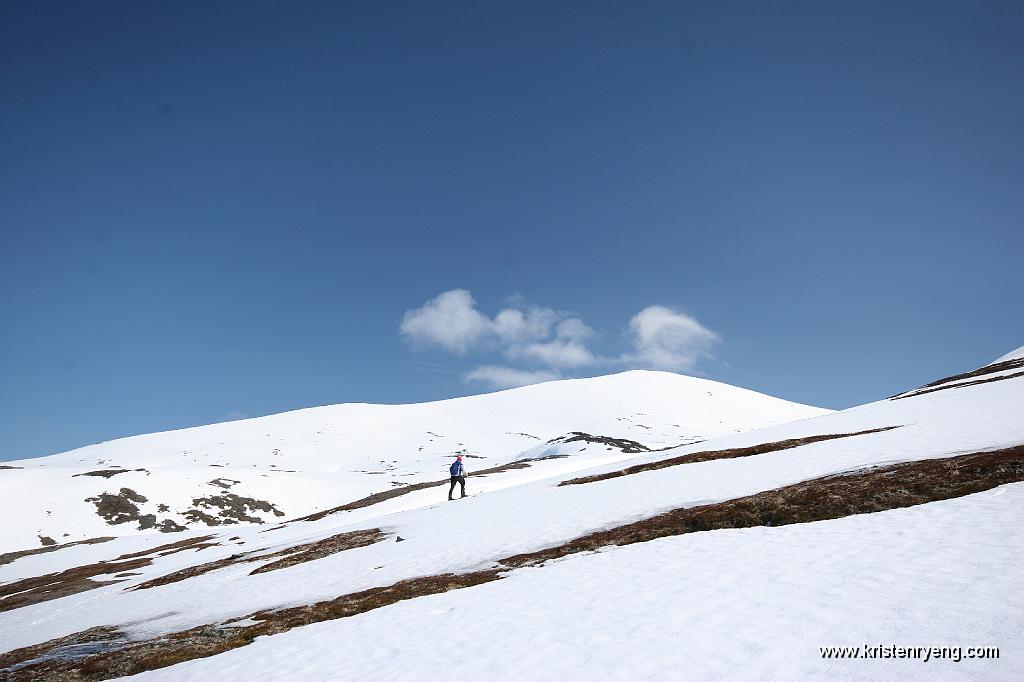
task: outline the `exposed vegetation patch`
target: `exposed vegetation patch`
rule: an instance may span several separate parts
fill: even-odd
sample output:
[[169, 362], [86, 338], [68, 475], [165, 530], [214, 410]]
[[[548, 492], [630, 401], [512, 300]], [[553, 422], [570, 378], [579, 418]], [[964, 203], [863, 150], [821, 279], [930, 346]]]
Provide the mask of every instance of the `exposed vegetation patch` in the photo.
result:
[[141, 557], [164, 556], [191, 549], [200, 550], [204, 548], [218, 545], [219, 543], [209, 541], [214, 539], [215, 535], [205, 535], [185, 539], [172, 543], [161, 545], [134, 553], [122, 554], [114, 560], [119, 561]]
[[39, 535], [37, 536], [41, 543], [42, 547], [47, 547], [54, 546], [58, 544], [55, 540], [48, 536]]
[[639, 453], [651, 451], [650, 449], [642, 444], [633, 440], [614, 438], [606, 436], [595, 436], [582, 432], [571, 432], [570, 434], [557, 438], [548, 441], [548, 444], [553, 444], [577, 442], [584, 442], [592, 444], [600, 444], [619, 449], [624, 453]]
[[90, 645], [122, 640], [126, 639], [122, 633], [110, 627], [97, 627], [46, 642], [0, 654], [0, 673], [9, 676], [2, 679], [15, 679], [14, 673], [20, 668], [35, 664], [40, 665], [45, 664], [50, 670], [35, 668], [21, 675], [17, 679], [36, 680], [46, 679], [52, 672], [55, 677], [62, 671], [52, 665], [66, 665], [76, 658], [82, 658], [67, 652], [77, 650], [87, 652]]
[[165, 519], [158, 523], [156, 527], [159, 531], [164, 533], [181, 532], [187, 530], [187, 528], [178, 524], [170, 519]]
[[1005, 449], [946, 458], [908, 462], [819, 478], [733, 500], [695, 507], [677, 509], [645, 520], [584, 536], [558, 546], [536, 552], [518, 555], [501, 561], [504, 566], [516, 567], [540, 564], [547, 560], [611, 545], [625, 545], [669, 536], [716, 529], [788, 525], [907, 507], [973, 494], [1005, 484], [1024, 480], [1024, 445]]
[[106, 469], [102, 470], [98, 470], [76, 474], [71, 477], [80, 477], [84, 476], [97, 477], [102, 477], [108, 479], [119, 474], [127, 473], [131, 470], [125, 469]]
[[105, 492], [96, 497], [85, 498], [85, 501], [94, 503], [98, 515], [105, 519], [109, 525], [116, 525], [139, 520], [141, 513], [137, 504], [147, 502], [148, 498], [126, 487], [120, 489], [119, 493], [115, 494]]
[[511, 470], [517, 470], [531, 467], [534, 463], [544, 461], [559, 459], [565, 459], [570, 456], [566, 454], [553, 454], [527, 459], [517, 460], [507, 464], [484, 469], [474, 472], [470, 472], [470, 476], [482, 477]]
[[[223, 492], [217, 495], [195, 498], [191, 501], [196, 508], [187, 510], [183, 515], [188, 520], [194, 522], [201, 522], [210, 526], [229, 525], [244, 522], [259, 524], [263, 523], [262, 519], [249, 513], [259, 511], [273, 514], [279, 517], [285, 515], [273, 503], [248, 497], [243, 497], [233, 493]], [[217, 510], [216, 517], [201, 510]]]
[[987, 383], [1016, 378], [1024, 376], [1024, 371], [1013, 373], [958, 383], [927, 388], [918, 389], [913, 391], [890, 398], [890, 400], [895, 400], [914, 397], [942, 390], [947, 390], [958, 389]]
[[23, 550], [0, 554], [0, 566], [11, 563], [16, 560], [23, 557], [47, 553], [82, 544], [96, 544], [116, 539], [112, 536], [87, 539], [56, 545], [45, 546], [28, 550]]
[[259, 567], [251, 571], [251, 575], [277, 570], [325, 557], [349, 549], [371, 545], [384, 540], [386, 536], [379, 528], [346, 532], [314, 542], [287, 549], [272, 555], [256, 558], [261, 559], [271, 556], [282, 556], [276, 561]]
[[789, 449], [813, 443], [880, 432], [898, 428], [898, 426], [889, 426], [852, 433], [819, 435], [758, 444], [746, 447], [698, 452], [636, 465], [612, 472], [575, 478], [560, 482], [559, 486], [573, 485], [589, 483], [680, 465], [720, 459], [727, 459], [757, 455]]
[[[820, 478], [725, 502], [674, 510], [646, 520], [587, 535], [551, 548], [501, 559], [497, 567], [463, 574], [444, 574], [404, 580], [385, 587], [373, 588], [304, 606], [256, 612], [221, 625], [207, 625], [64, 662], [46, 657], [57, 647], [100, 637], [96, 629], [0, 655], [0, 665], [23, 664], [16, 670], [8, 666], [4, 671], [13, 680], [63, 679], [68, 680], [103, 680], [151, 670], [198, 658], [215, 655], [251, 643], [257, 636], [270, 635], [313, 623], [352, 616], [404, 600], [474, 586], [500, 579], [508, 568], [539, 565], [556, 558], [613, 545], [625, 545], [669, 536], [715, 529], [786, 525], [905, 507], [981, 492], [1006, 483], [1024, 480], [1024, 445], [1011, 448], [935, 460], [915, 461]], [[251, 619], [259, 622], [242, 626]]]
[[277, 560], [252, 570], [250, 575], [276, 570], [321, 558], [346, 550], [369, 545], [382, 541], [386, 536], [379, 528], [346, 532], [309, 543], [290, 547], [271, 553], [260, 553], [260, 550], [235, 554], [225, 558], [186, 568], [139, 584], [132, 589], [147, 589], [177, 582], [238, 564], [271, 560]]
[[[124, 580], [95, 580], [96, 576], [123, 574], [142, 567], [149, 566], [157, 556], [164, 556], [186, 550], [198, 550], [219, 544], [209, 541], [215, 536], [199, 536], [133, 553], [121, 555], [112, 561], [103, 561], [66, 570], [0, 585], [0, 612], [7, 611], [116, 583]], [[92, 544], [109, 540], [114, 538], [98, 538], [55, 547], [41, 548], [33, 554], [77, 544]], [[14, 558], [25, 555], [29, 552], [19, 552]], [[0, 559], [10, 556], [2, 555]]]
[[926, 389], [953, 382], [1008, 370], [1019, 368], [1024, 368], [1024, 358], [1017, 358], [991, 364], [971, 371], [951, 376], [928, 383], [916, 390]]
[[[106, 520], [109, 525], [116, 525], [131, 522], [138, 522], [138, 530], [147, 530], [155, 528], [163, 532], [179, 532], [187, 529], [168, 518], [158, 522], [155, 514], [141, 514], [138, 504], [147, 502], [148, 498], [128, 488], [121, 488], [120, 492], [116, 494], [105, 492], [96, 497], [86, 498], [86, 502], [91, 502], [96, 506], [97, 514]], [[159, 505], [160, 511], [167, 511], [167, 505]]]
[[217, 526], [222, 525], [223, 521], [216, 517], [199, 510], [193, 509], [189, 509], [184, 512], [183, 515], [187, 521], [194, 523], [202, 523], [208, 526]]
[[673, 445], [664, 446], [657, 448], [651, 448], [649, 452], [655, 452], [671, 450], [681, 447], [697, 444], [706, 440], [705, 438], [700, 437], [696, 437]]
[[120, 562], [101, 562], [16, 581], [0, 585], [0, 612], [8, 611], [74, 594], [121, 581], [117, 580], [100, 581], [92, 579], [97, 576], [118, 573], [149, 565], [152, 561], [148, 558], [139, 558]]
[[230, 489], [234, 485], [240, 483], [240, 481], [230, 479], [222, 478], [217, 478], [208, 482], [208, 484], [213, 486], [220, 487], [224, 489]]
[[[41, 644], [0, 655], [0, 665], [11, 680], [102, 680], [131, 675], [217, 654], [252, 643], [256, 637], [281, 633], [296, 627], [359, 614], [408, 599], [479, 585], [500, 578], [497, 569], [463, 574], [447, 574], [411, 579], [309, 605], [273, 611], [258, 612], [222, 625], [206, 625], [144, 641], [127, 642], [123, 635], [109, 628], [98, 628]], [[123, 643], [112, 649], [71, 660], [62, 660], [51, 656], [55, 651], [89, 641], [96, 642], [104, 640]], [[231, 625], [249, 620], [259, 621], [248, 625]]]
[[[316, 521], [336, 513], [349, 511], [370, 506], [416, 491], [440, 486], [449, 482], [450, 478], [409, 484], [402, 487], [378, 492], [352, 502], [295, 519], [293, 521]], [[469, 479], [519, 469], [528, 468], [532, 462], [548, 459], [553, 459], [566, 457], [566, 455], [554, 455], [554, 456], [531, 459], [518, 460], [502, 465], [469, 472]]]
[[149, 473], [147, 470], [142, 468], [133, 470], [121, 468], [114, 469], [108, 469], [86, 472], [73, 475], [73, 477], [89, 476], [92, 477], [102, 477], [108, 479], [116, 475], [124, 473], [129, 473], [133, 471], [138, 472], [144, 472]]
[[131, 588], [131, 590], [148, 589], [181, 581], [202, 575], [246, 561], [244, 552], [220, 559], [189, 567], [143, 582]]
[[10, 465], [0, 465], [0, 470], [10, 470], [23, 469], [23, 467], [16, 466]]

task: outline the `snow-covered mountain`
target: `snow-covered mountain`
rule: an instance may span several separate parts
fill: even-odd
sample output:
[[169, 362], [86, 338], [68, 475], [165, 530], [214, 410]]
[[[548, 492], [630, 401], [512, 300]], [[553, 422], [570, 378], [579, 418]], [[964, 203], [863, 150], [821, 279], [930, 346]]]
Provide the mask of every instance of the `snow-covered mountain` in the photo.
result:
[[504, 465], [516, 459], [571, 454], [574, 468], [624, 458], [621, 444], [582, 439], [571, 432], [636, 442], [634, 449], [661, 449], [829, 412], [712, 381], [664, 372], [633, 371], [596, 378], [558, 381], [477, 396], [411, 405], [341, 404], [169, 432], [137, 436], [93, 445], [53, 456], [6, 463], [0, 474], [0, 551], [18, 550], [49, 543], [149, 531], [179, 532], [186, 529], [293, 518], [386, 491], [443, 478], [454, 453], [464, 454], [469, 471]]
[[[866, 405], [731, 434], [711, 433], [707, 424], [671, 419], [673, 399], [641, 394], [594, 417], [592, 407], [614, 399], [595, 390], [605, 382], [649, 381], [642, 375], [553, 384], [463, 401], [496, 401], [474, 414], [513, 431], [494, 409], [533, 402], [512, 399], [564, 390], [591, 407], [551, 403], [537, 409], [532, 435], [548, 440], [523, 453], [492, 454], [487, 464], [531, 460], [470, 477], [471, 498], [446, 502], [446, 484], [351, 489], [299, 519], [289, 514], [280, 524], [191, 529], [172, 535], [144, 532], [0, 555], [0, 674], [13, 679], [105, 679], [136, 674], [143, 680], [482, 679], [1021, 679], [1024, 661], [1016, 653], [1024, 634], [1024, 472], [1024, 354], [1017, 355]], [[440, 445], [424, 462], [423, 474], [450, 453]], [[472, 453], [497, 446], [459, 434]], [[658, 437], [645, 440], [621, 418]], [[657, 447], [700, 437], [706, 441], [653, 450]], [[733, 408], [757, 400], [738, 392]], [[726, 387], [706, 383], [713, 398]]]

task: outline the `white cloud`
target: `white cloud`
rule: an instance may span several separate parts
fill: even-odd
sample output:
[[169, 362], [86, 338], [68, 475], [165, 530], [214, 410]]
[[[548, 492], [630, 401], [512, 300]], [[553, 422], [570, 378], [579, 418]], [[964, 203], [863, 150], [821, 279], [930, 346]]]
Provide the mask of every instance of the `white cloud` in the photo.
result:
[[418, 344], [437, 345], [454, 352], [463, 353], [492, 333], [494, 324], [476, 309], [476, 303], [469, 291], [460, 289], [447, 291], [428, 301], [422, 307], [407, 311], [400, 326], [401, 333], [412, 342]]
[[693, 316], [662, 306], [655, 305], [646, 308], [632, 318], [629, 324], [629, 336], [635, 350], [622, 356], [623, 362], [636, 367], [681, 371], [691, 370], [700, 360], [710, 357], [710, 349], [719, 339], [717, 334], [703, 326]]
[[548, 370], [524, 370], [501, 366], [480, 366], [465, 375], [465, 380], [485, 383], [494, 388], [511, 388], [529, 385], [561, 378], [561, 375], [556, 372]]
[[516, 354], [512, 357], [530, 359], [550, 367], [569, 368], [588, 366], [598, 364], [601, 360], [582, 344], [570, 341], [555, 340], [551, 342], [531, 344], [516, 350]]
[[577, 318], [568, 318], [559, 322], [555, 329], [555, 338], [545, 342], [530, 343], [524, 346], [510, 349], [509, 357], [521, 357], [534, 360], [552, 367], [571, 368], [598, 364], [603, 360], [590, 351], [583, 342], [594, 335], [594, 331], [581, 320]]
[[556, 333], [559, 338], [582, 341], [594, 335], [594, 330], [589, 327], [580, 318], [570, 318], [559, 322]]
[[498, 351], [514, 366], [482, 365], [463, 376], [465, 380], [482, 382], [498, 388], [520, 386], [561, 378], [564, 372], [598, 366], [690, 371], [702, 360], [712, 357], [710, 351], [720, 337], [688, 314], [660, 305], [649, 306], [630, 319], [627, 337], [632, 349], [617, 356], [605, 356], [594, 352], [589, 345], [597, 333], [581, 319], [550, 308], [528, 304], [520, 297], [512, 297], [493, 319], [479, 311], [469, 290], [456, 289], [444, 292], [417, 308], [406, 312], [400, 327], [402, 335], [414, 344], [434, 345], [459, 354], [474, 350]]
[[594, 332], [581, 320], [542, 306], [527, 305], [519, 298], [514, 298], [492, 320], [477, 309], [475, 301], [469, 291], [458, 289], [445, 292], [428, 301], [421, 307], [406, 312], [399, 331], [414, 344], [439, 346], [452, 352], [461, 353], [489, 344], [498, 346], [506, 358], [540, 365], [553, 370], [591, 365], [600, 361], [586, 346], [586, 341]]
[[530, 306], [524, 310], [517, 308], [507, 308], [499, 312], [494, 321], [494, 329], [504, 343], [511, 347], [549, 337], [553, 326], [558, 320], [560, 314], [549, 308]]

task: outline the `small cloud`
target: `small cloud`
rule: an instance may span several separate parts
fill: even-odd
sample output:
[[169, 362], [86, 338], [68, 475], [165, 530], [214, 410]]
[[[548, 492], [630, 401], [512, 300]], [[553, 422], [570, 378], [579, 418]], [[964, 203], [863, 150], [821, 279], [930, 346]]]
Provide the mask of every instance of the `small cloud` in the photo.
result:
[[563, 320], [559, 323], [556, 331], [557, 336], [562, 339], [569, 339], [575, 341], [582, 341], [594, 336], [594, 330], [588, 326], [580, 318], [571, 318]]
[[656, 305], [646, 308], [632, 318], [629, 324], [629, 336], [635, 350], [622, 356], [623, 363], [636, 367], [681, 371], [690, 370], [701, 360], [711, 357], [710, 348], [719, 341], [718, 335], [702, 325], [693, 317], [685, 313]]
[[595, 365], [607, 361], [590, 351], [584, 342], [594, 335], [594, 331], [581, 320], [577, 318], [569, 318], [561, 321], [556, 326], [554, 339], [541, 343], [532, 343], [520, 348], [513, 349], [512, 357], [524, 357], [555, 368], [571, 368]]
[[494, 321], [494, 328], [504, 345], [511, 347], [550, 337], [553, 328], [559, 317], [558, 313], [552, 309], [536, 306], [530, 306], [525, 308], [506, 308], [499, 312]]
[[602, 361], [581, 343], [574, 341], [557, 340], [533, 344], [517, 349], [510, 357], [528, 359], [553, 368], [570, 368], [594, 365]]
[[414, 344], [436, 345], [453, 352], [464, 353], [492, 333], [493, 323], [476, 309], [476, 303], [469, 291], [458, 289], [444, 292], [417, 309], [406, 311], [400, 326], [401, 333]]
[[469, 382], [478, 382], [487, 384], [491, 387], [501, 389], [519, 387], [558, 379], [562, 377], [556, 372], [545, 370], [523, 370], [502, 366], [480, 366], [465, 375], [464, 379]]

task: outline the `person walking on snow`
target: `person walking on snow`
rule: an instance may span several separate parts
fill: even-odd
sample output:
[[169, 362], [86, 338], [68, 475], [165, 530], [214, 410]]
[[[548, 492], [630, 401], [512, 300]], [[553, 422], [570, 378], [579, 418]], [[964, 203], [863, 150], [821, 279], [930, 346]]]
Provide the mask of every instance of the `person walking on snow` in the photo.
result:
[[453, 493], [457, 482], [461, 487], [461, 498], [467, 497], [465, 489], [466, 483], [466, 471], [462, 461], [462, 457], [460, 454], [450, 468], [451, 479], [450, 480], [450, 488], [448, 496], [449, 501], [453, 499]]

